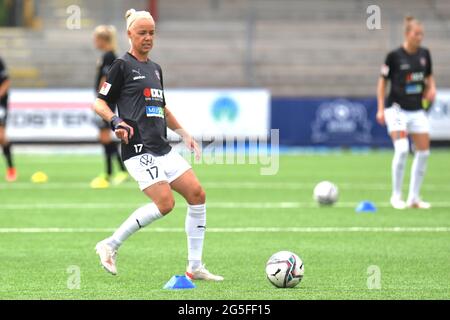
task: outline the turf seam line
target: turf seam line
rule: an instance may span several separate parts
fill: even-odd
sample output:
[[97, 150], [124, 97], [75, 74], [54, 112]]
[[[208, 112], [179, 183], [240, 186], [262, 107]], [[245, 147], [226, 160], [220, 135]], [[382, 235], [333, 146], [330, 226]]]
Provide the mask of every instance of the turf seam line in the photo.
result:
[[[372, 233], [450, 233], [450, 227], [241, 227], [228, 227], [226, 228], [208, 228], [207, 232], [212, 233], [349, 233], [353, 232]], [[0, 228], [0, 233], [104, 233], [114, 232], [115, 228], [44, 228]], [[170, 233], [185, 233], [184, 228], [146, 228], [139, 231], [141, 232]]]
[[[45, 209], [112, 209], [133, 208], [143, 205], [143, 203], [123, 202], [95, 202], [93, 203], [36, 203], [20, 204], [14, 203], [8, 204], [6, 203], [0, 204], [0, 214], [2, 210], [22, 210]], [[256, 209], [278, 209], [316, 208], [323, 208], [314, 202], [207, 202], [208, 208], [217, 208]], [[358, 204], [358, 202], [342, 202], [342, 201], [333, 205], [334, 208], [355, 208]], [[450, 208], [450, 202], [441, 202], [437, 201], [432, 203], [433, 208]], [[390, 208], [391, 204], [388, 202], [379, 202], [375, 204], [380, 208]]]

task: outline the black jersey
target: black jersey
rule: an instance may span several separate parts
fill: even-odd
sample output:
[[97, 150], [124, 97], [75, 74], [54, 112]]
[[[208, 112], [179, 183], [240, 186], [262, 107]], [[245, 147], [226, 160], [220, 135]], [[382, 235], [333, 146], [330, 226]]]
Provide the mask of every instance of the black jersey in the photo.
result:
[[422, 97], [425, 87], [425, 79], [432, 74], [432, 63], [430, 54], [428, 49], [424, 48], [420, 48], [416, 53], [412, 54], [407, 53], [403, 46], [387, 54], [386, 59], [381, 71], [381, 76], [391, 81], [391, 89], [388, 98], [386, 108], [391, 107], [394, 103], [399, 105], [403, 109], [413, 111], [422, 109]]
[[117, 57], [113, 51], [109, 51], [104, 53], [101, 59], [97, 64], [97, 71], [95, 85], [95, 89], [96, 93], [99, 90], [100, 84], [101, 79], [107, 75], [109, 69]]
[[139, 62], [131, 53], [126, 53], [125, 55], [115, 60], [108, 73], [106, 81], [103, 85], [98, 95], [99, 98], [105, 101], [111, 106], [116, 106], [120, 117], [134, 129], [134, 135], [128, 144], [122, 144], [122, 156], [123, 160], [144, 153], [150, 153], [157, 156], [163, 155], [167, 153], [171, 150], [167, 136], [167, 125], [165, 115], [165, 99], [164, 95], [162, 71], [160, 66], [150, 60], [146, 62]]
[[[9, 78], [8, 75], [5, 65], [3, 62], [3, 61], [0, 57], [0, 85], [2, 84]], [[6, 94], [0, 97], [0, 108], [7, 108], [8, 96], [8, 92], [7, 90]]]

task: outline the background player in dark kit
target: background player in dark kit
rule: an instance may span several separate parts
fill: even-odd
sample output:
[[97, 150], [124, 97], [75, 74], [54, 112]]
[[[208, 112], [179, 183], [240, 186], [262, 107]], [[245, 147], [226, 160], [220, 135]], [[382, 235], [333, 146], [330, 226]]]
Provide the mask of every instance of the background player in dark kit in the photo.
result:
[[[118, 151], [118, 146], [116, 142], [112, 140], [110, 127], [109, 123], [99, 118], [97, 122], [99, 129], [99, 140], [103, 147], [105, 159], [105, 173], [100, 175], [91, 181], [91, 187], [96, 188], [105, 188], [109, 186], [113, 172], [113, 159], [116, 159], [120, 170], [115, 176], [113, 180], [114, 184], [119, 184], [126, 180], [128, 176]], [[106, 75], [109, 69], [116, 57], [115, 51], [117, 50], [116, 37], [116, 30], [114, 26], [100, 25], [96, 27], [94, 34], [94, 42], [96, 49], [100, 50], [103, 54], [97, 65], [97, 72], [95, 82], [95, 89], [97, 93], [100, 90], [106, 78]], [[111, 110], [115, 113], [115, 108]]]
[[[386, 124], [394, 145], [394, 157], [392, 163], [392, 188], [391, 205], [397, 209], [403, 209], [407, 207], [425, 209], [430, 208], [430, 204], [420, 199], [420, 190], [426, 169], [427, 162], [430, 152], [429, 123], [426, 113], [423, 108], [423, 100], [433, 101], [436, 93], [436, 87], [432, 72], [431, 56], [428, 49], [420, 47], [424, 34], [423, 24], [412, 17], [405, 17], [405, 41], [401, 47], [389, 53], [382, 68], [377, 90], [378, 104], [377, 121], [381, 124]], [[405, 165], [409, 150], [408, 134], [412, 139], [415, 149], [415, 154], [411, 172], [411, 178], [408, 197], [406, 203], [402, 199], [402, 187]], [[391, 89], [385, 107], [385, 88], [388, 80], [391, 80]]]

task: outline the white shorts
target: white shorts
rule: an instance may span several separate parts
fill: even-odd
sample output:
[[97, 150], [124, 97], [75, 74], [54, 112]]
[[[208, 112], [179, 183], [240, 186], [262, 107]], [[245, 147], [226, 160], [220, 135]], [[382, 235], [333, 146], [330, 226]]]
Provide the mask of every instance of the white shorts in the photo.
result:
[[129, 173], [138, 183], [140, 189], [143, 190], [156, 183], [162, 181], [166, 181], [170, 183], [179, 177], [185, 172], [191, 168], [190, 164], [177, 152], [172, 149], [170, 152], [162, 156], [153, 156], [147, 153], [133, 157], [124, 161], [124, 163]]
[[424, 110], [413, 111], [409, 111], [402, 109], [397, 105], [393, 105], [393, 106], [385, 110], [385, 121], [387, 126], [388, 132], [401, 131], [405, 131], [408, 133], [429, 133], [430, 129], [429, 122], [428, 118]]

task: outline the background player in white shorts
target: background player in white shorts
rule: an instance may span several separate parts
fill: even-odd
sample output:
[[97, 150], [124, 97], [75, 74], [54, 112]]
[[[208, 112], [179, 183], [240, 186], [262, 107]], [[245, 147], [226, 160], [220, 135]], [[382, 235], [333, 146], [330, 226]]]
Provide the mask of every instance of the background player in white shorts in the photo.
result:
[[[399, 48], [389, 53], [382, 68], [377, 91], [378, 104], [377, 121], [381, 124], [386, 124], [394, 146], [394, 155], [392, 163], [392, 190], [391, 203], [394, 208], [401, 209], [408, 207], [426, 209], [431, 208], [430, 204], [420, 199], [420, 189], [425, 174], [427, 162], [430, 153], [429, 122], [423, 107], [423, 100], [430, 101], [434, 100], [436, 90], [435, 83], [432, 73], [432, 65], [430, 53], [428, 49], [420, 47], [424, 34], [423, 24], [413, 17], [406, 17], [404, 34], [405, 38], [403, 45]], [[408, 197], [406, 203], [402, 198], [402, 186], [406, 161], [409, 151], [408, 134], [414, 143], [415, 155], [411, 170], [411, 178]], [[391, 80], [391, 90], [385, 107], [385, 88], [388, 80]]]
[[[180, 125], [165, 103], [162, 71], [160, 66], [147, 57], [153, 46], [153, 39], [155, 31], [155, 23], [149, 12], [130, 9], [127, 13], [127, 32], [131, 45], [129, 52], [115, 60], [108, 73], [94, 106], [95, 111], [105, 120], [110, 122], [118, 138], [122, 140], [122, 157], [130, 174], [138, 183], [141, 189], [153, 202], [139, 208], [116, 230], [112, 236], [98, 243], [96, 249], [104, 269], [113, 274], [117, 274], [116, 261], [117, 249], [127, 238], [140, 229], [169, 213], [174, 206], [173, 189], [181, 194], [188, 203], [188, 207], [185, 227], [188, 243], [188, 266], [185, 274], [193, 280], [205, 280], [222, 281], [223, 277], [210, 273], [202, 263], [202, 255], [206, 221], [205, 193], [193, 171], [185, 159], [172, 150], [167, 139], [167, 127], [179, 133], [187, 145], [199, 157], [200, 151], [195, 141]], [[114, 114], [108, 104], [117, 107], [119, 117]]]

